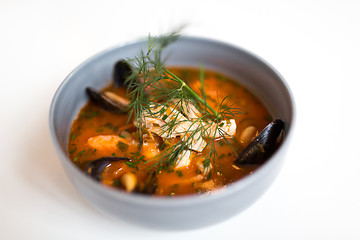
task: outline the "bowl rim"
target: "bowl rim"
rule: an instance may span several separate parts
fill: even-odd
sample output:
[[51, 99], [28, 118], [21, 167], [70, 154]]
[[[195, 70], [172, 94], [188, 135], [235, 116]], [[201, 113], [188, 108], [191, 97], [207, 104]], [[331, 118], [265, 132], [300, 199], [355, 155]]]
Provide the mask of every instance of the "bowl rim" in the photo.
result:
[[49, 112], [49, 124], [51, 139], [62, 163], [67, 165], [76, 171], [79, 176], [86, 182], [100, 191], [106, 192], [114, 197], [119, 198], [123, 201], [155, 207], [168, 207], [193, 205], [199, 203], [210, 202], [230, 196], [249, 185], [257, 179], [259, 175], [264, 174], [270, 166], [272, 162], [271, 160], [275, 158], [283, 152], [294, 134], [296, 121], [296, 107], [293, 93], [284, 77], [270, 64], [265, 60], [252, 52], [239, 46], [219, 40], [203, 37], [185, 35], [180, 37], [178, 41], [192, 41], [201, 42], [205, 44], [212, 44], [240, 51], [250, 56], [271, 70], [277, 77], [276, 81], [280, 81], [283, 85], [288, 94], [290, 101], [290, 106], [292, 111], [291, 116], [291, 120], [285, 136], [281, 145], [264, 164], [251, 174], [240, 179], [223, 188], [215, 190], [213, 194], [200, 195], [194, 194], [175, 196], [177, 197], [156, 196], [132, 193], [130, 194], [115, 188], [105, 186], [87, 175], [76, 166], [62, 150], [62, 146], [56, 136], [54, 121], [55, 106], [60, 95], [65, 86], [73, 77], [77, 72], [81, 71], [83, 67], [100, 57], [108, 53], [119, 49], [137, 45], [143, 46], [147, 40], [146, 38], [141, 38], [112, 46], [101, 51], [88, 58], [71, 71], [60, 84], [56, 90], [51, 102]]

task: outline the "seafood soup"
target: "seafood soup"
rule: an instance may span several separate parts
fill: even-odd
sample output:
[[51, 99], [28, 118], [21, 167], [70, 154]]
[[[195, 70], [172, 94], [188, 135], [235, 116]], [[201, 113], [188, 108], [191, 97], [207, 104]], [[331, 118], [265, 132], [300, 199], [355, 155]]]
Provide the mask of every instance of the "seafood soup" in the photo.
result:
[[[211, 193], [240, 179], [256, 170], [274, 149], [283, 124], [281, 120], [272, 122], [272, 117], [262, 103], [250, 92], [234, 80], [220, 73], [208, 70], [190, 68], [168, 67], [164, 78], [152, 85], [147, 85], [136, 92], [136, 87], [123, 84], [133, 69], [124, 61], [119, 61], [114, 68], [114, 78], [121, 79], [100, 91], [89, 88], [87, 90], [90, 100], [81, 110], [73, 123], [68, 144], [68, 153], [71, 160], [80, 168], [88, 174], [105, 185], [129, 192], [167, 196]], [[188, 88], [186, 91], [194, 95], [199, 102], [182, 95], [176, 95], [183, 86], [168, 79], [182, 79]], [[265, 127], [266, 135], [274, 135], [268, 143], [261, 142], [265, 133], [259, 134]], [[141, 115], [136, 115], [135, 108], [147, 106], [141, 110]], [[174, 90], [168, 95], [162, 95], [160, 90]], [[135, 81], [145, 83], [144, 75]], [[273, 128], [277, 128], [275, 133], [271, 132]], [[144, 102], [137, 103], [142, 97]]]

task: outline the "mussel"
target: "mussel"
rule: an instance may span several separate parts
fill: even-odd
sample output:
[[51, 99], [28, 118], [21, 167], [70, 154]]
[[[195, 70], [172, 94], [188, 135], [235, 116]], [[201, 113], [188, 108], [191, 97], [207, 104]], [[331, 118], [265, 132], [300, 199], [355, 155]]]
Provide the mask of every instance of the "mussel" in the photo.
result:
[[[86, 91], [91, 100], [96, 104], [105, 110], [115, 113], [125, 113], [130, 103], [128, 99], [122, 97], [115, 94], [111, 92], [100, 92], [92, 88], [88, 87]], [[120, 87], [126, 85], [125, 80], [132, 74], [132, 70], [129, 64], [124, 60], [120, 60], [114, 65], [113, 72], [113, 83], [115, 87]]]
[[154, 194], [156, 191], [158, 186], [158, 182], [156, 172], [154, 171], [149, 173], [148, 174], [148, 175], [143, 186], [137, 188], [137, 191], [141, 193], [150, 194]]
[[[97, 181], [100, 181], [101, 175], [105, 167], [109, 165], [110, 163], [120, 161], [131, 161], [130, 159], [123, 157], [104, 157], [93, 161], [89, 163], [85, 169], [85, 172], [91, 176], [91, 177]], [[157, 175], [155, 171], [151, 172], [149, 172], [147, 177], [144, 183], [142, 184], [138, 184], [135, 189], [134, 192], [142, 193], [147, 194], [154, 194], [156, 191], [158, 186]]]
[[92, 88], [88, 87], [87, 86], [86, 91], [88, 95], [92, 101], [93, 102], [105, 110], [115, 113], [125, 113], [130, 103], [128, 99], [121, 97], [111, 92], [100, 92]]
[[284, 123], [281, 119], [277, 119], [272, 122], [265, 127], [251, 142], [240, 154], [234, 162], [235, 165], [239, 167], [243, 165], [258, 165], [264, 163], [271, 155], [275, 151], [277, 143], [277, 139], [284, 128]]
[[95, 180], [100, 181], [100, 179], [102, 172], [106, 166], [108, 166], [110, 163], [118, 161], [129, 161], [130, 159], [122, 157], [104, 157], [93, 161], [88, 164], [85, 170], [85, 172], [95, 179]]
[[132, 69], [128, 63], [125, 60], [121, 59], [114, 65], [113, 72], [113, 80], [115, 87], [118, 87], [125, 86], [125, 82], [128, 77], [132, 74]]

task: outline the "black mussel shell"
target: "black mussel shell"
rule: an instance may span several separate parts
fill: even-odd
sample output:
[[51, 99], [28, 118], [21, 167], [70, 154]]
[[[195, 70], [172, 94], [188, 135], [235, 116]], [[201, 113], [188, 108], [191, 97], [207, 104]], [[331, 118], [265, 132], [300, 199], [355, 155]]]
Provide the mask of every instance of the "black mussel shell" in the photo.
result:
[[97, 104], [97, 105], [105, 110], [115, 113], [122, 113], [126, 112], [126, 109], [128, 106], [113, 99], [109, 97], [103, 93], [95, 90], [95, 89], [88, 87], [87, 86], [86, 91], [87, 93], [93, 103]]
[[113, 74], [113, 78], [114, 86], [117, 87], [125, 86], [125, 80], [132, 74], [132, 70], [130, 66], [125, 60], [121, 59], [114, 65]]
[[100, 179], [103, 169], [112, 162], [119, 161], [130, 161], [130, 159], [123, 157], [104, 157], [93, 161], [88, 164], [85, 170], [85, 172], [91, 176], [93, 178], [98, 181], [100, 181]]
[[235, 166], [250, 165], [258, 165], [264, 163], [270, 156], [275, 150], [277, 140], [281, 132], [284, 128], [284, 123], [281, 119], [277, 119], [266, 126], [253, 140], [240, 154], [234, 162]]
[[147, 194], [154, 194], [156, 192], [158, 185], [157, 175], [155, 171], [154, 172], [150, 172], [145, 181], [145, 182], [143, 186], [138, 188], [137, 191], [137, 192]]

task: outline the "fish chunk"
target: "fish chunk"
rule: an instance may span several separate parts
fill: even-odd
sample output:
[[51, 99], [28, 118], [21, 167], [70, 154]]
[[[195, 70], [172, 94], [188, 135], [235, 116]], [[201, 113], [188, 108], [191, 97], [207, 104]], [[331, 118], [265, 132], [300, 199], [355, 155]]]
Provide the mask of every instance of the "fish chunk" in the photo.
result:
[[191, 159], [190, 161], [191, 151], [189, 150], [185, 150], [181, 152], [176, 163], [176, 165], [175, 169], [177, 169], [187, 167], [190, 165]]
[[159, 153], [160, 155], [159, 144], [159, 143], [153, 140], [147, 139], [148, 140], [144, 140], [142, 145], [141, 148], [141, 154], [146, 157], [144, 158], [147, 160], [151, 160], [155, 158]]
[[234, 136], [236, 133], [236, 123], [235, 119], [230, 119], [228, 120], [224, 120], [220, 122], [217, 131], [216, 128], [216, 123], [212, 123], [210, 127], [210, 129], [209, 136], [213, 136], [215, 133], [215, 138], [217, 138], [225, 136]]
[[[188, 120], [185, 116], [175, 109], [171, 107], [167, 107], [162, 105], [158, 106], [152, 105], [151, 112], [146, 114], [143, 120], [148, 130], [158, 135], [164, 139], [167, 139], [179, 136], [181, 136], [185, 142], [189, 137], [192, 137], [192, 141], [189, 145], [192, 150], [200, 152], [204, 149], [206, 145], [206, 141], [201, 137], [201, 134], [196, 132], [196, 128], [200, 126]], [[166, 124], [175, 120], [175, 123], [170, 130]], [[134, 125], [138, 127], [140, 122], [134, 120]]]
[[[137, 151], [138, 141], [131, 139], [123, 138], [116, 135], [97, 135], [99, 136], [92, 137], [88, 139], [87, 144], [92, 148], [97, 150], [98, 151], [105, 151], [114, 152], [118, 150], [125, 152], [128, 150], [131, 151]], [[119, 145], [119, 142], [124, 143], [124, 145]]]
[[[214, 122], [210, 123], [202, 121], [196, 121], [196, 117], [190, 120], [187, 118], [180, 112], [172, 107], [161, 105], [152, 105], [149, 112], [146, 114], [142, 120], [143, 125], [150, 131], [165, 139], [167, 139], [180, 136], [184, 142], [190, 139], [189, 148], [194, 151], [201, 152], [206, 147], [207, 143], [203, 137], [204, 135], [217, 138], [227, 136], [232, 136], [236, 134], [236, 123], [234, 119], [225, 120], [221, 121], [218, 125]], [[187, 113], [188, 116], [197, 117], [199, 113], [193, 105], [190, 106], [195, 109], [191, 110], [192, 114]], [[197, 130], [200, 128], [204, 129], [204, 127], [208, 130], [202, 133]], [[139, 127], [140, 123], [136, 120], [134, 122], [135, 126]], [[171, 126], [166, 125], [175, 120], [175, 121]]]
[[194, 119], [199, 118], [202, 116], [198, 109], [188, 100], [174, 99], [172, 102], [179, 108], [181, 105], [181, 108], [185, 116], [189, 119]]
[[91, 147], [98, 150], [103, 149], [112, 150], [116, 150], [117, 148], [116, 146], [119, 141], [121, 141], [122, 138], [118, 137], [120, 136], [112, 135], [97, 135], [99, 136], [92, 137], [88, 139], [87, 144]]

